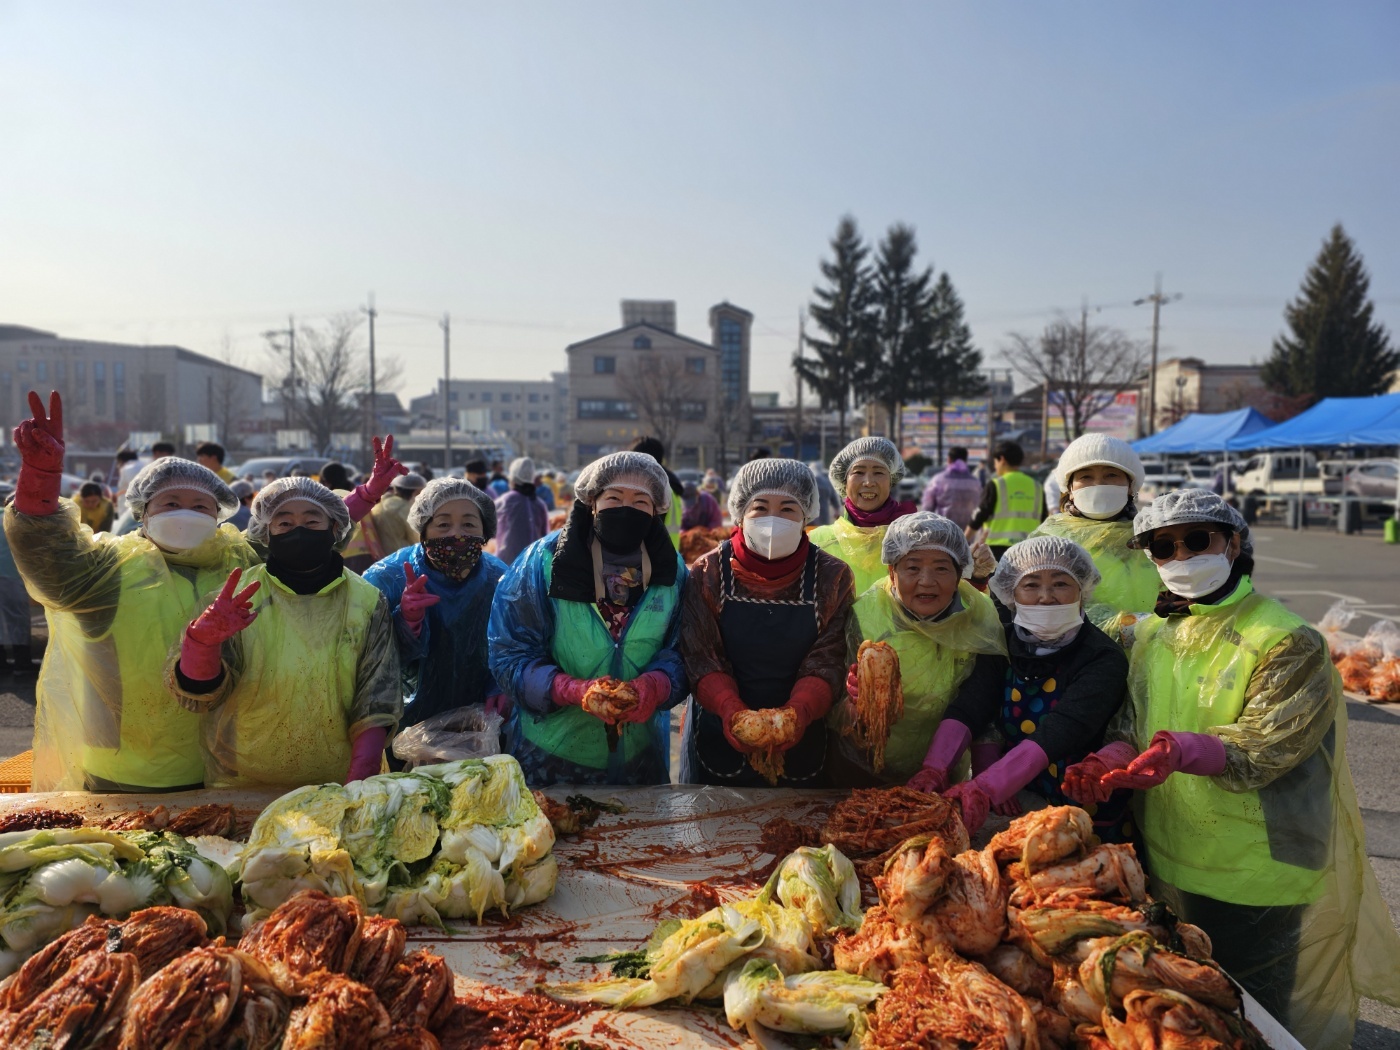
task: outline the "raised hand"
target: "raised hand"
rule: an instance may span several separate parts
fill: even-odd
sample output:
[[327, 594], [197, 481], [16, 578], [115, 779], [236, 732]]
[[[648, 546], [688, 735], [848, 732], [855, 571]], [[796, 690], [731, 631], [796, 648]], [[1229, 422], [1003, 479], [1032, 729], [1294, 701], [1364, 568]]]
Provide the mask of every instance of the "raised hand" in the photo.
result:
[[249, 626], [256, 618], [257, 612], [252, 609], [252, 596], [260, 589], [260, 581], [255, 581], [241, 591], [235, 593], [241, 580], [242, 568], [235, 568], [231, 574], [216, 599], [194, 622], [187, 631], [187, 636], [197, 643], [207, 646], [217, 646]]
[[33, 417], [22, 422], [13, 432], [14, 442], [24, 464], [44, 471], [61, 472], [64, 464], [63, 416], [61, 398], [57, 390], [51, 393], [47, 414], [42, 400], [36, 392], [30, 391], [27, 397]]
[[374, 460], [370, 478], [364, 485], [372, 498], [377, 500], [388, 490], [396, 477], [409, 473], [408, 469], [393, 456], [394, 437], [390, 435], [382, 442], [378, 436], [373, 438]]
[[440, 602], [440, 597], [427, 591], [427, 577], [418, 575], [410, 564], [404, 563], [406, 586], [400, 598], [400, 614], [407, 625], [417, 634], [428, 608]]

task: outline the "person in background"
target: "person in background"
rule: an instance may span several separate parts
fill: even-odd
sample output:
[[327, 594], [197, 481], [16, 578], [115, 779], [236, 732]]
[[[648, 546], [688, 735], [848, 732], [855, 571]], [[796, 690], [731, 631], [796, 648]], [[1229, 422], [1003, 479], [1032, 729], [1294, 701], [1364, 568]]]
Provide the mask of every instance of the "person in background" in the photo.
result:
[[548, 511], [554, 511], [556, 504], [556, 495], [552, 486], [552, 475], [541, 473], [537, 473], [534, 478], [535, 490], [537, 495], [545, 505]]
[[118, 450], [115, 455], [115, 474], [112, 485], [116, 507], [119, 514], [126, 510], [125, 493], [131, 481], [144, 465], [140, 460], [138, 453], [134, 450], [124, 448]]
[[725, 490], [723, 480], [719, 472], [712, 468], [708, 468], [705, 472], [700, 488], [713, 497], [718, 502], [723, 499]]
[[677, 475], [665, 467], [666, 446], [658, 439], [651, 436], [645, 436], [635, 440], [631, 449], [651, 456], [660, 464], [665, 472], [672, 495], [665, 523], [674, 544], [682, 527], [683, 508], [681, 499], [683, 487]]
[[113, 503], [104, 496], [101, 485], [95, 482], [89, 481], [80, 486], [78, 502], [80, 522], [96, 533], [111, 531], [116, 517]]
[[[534, 543], [518, 558], [497, 587], [488, 634], [491, 672], [514, 704], [508, 726], [511, 749], [531, 784], [663, 784], [669, 782], [670, 709], [687, 695], [688, 684], [678, 648], [686, 569], [663, 524], [671, 494], [665, 472], [651, 456], [624, 450], [595, 460], [578, 475], [571, 514], [563, 529]], [[627, 682], [638, 700], [611, 722], [582, 708], [591, 686], [603, 678]]]
[[298, 785], [354, 781], [380, 772], [385, 743], [402, 713], [398, 658], [387, 603], [378, 590], [344, 567], [336, 548], [349, 537], [351, 522], [344, 500], [307, 477], [278, 479], [259, 494], [253, 505], [248, 537], [269, 552], [266, 564], [233, 573], [186, 630], [177, 651], [169, 657], [165, 678], [171, 697], [200, 718], [200, 742], [206, 786], [285, 790]]
[[496, 555], [509, 566], [524, 549], [548, 532], [549, 510], [537, 493], [537, 488], [533, 480], [535, 473], [533, 460], [527, 457], [520, 457], [511, 462], [508, 474], [512, 490], [497, 498], [495, 506], [497, 526], [496, 537]]
[[1053, 515], [1060, 508], [1065, 489], [1057, 471], [1052, 469], [1045, 479], [1042, 486], [1045, 506], [1049, 514]]
[[151, 451], [151, 462], [157, 461], [163, 458], [175, 456], [176, 448], [174, 444], [168, 441], [161, 440], [152, 444]]
[[0, 528], [0, 642], [9, 658], [9, 663], [0, 665], [15, 677], [22, 678], [32, 677], [36, 671], [32, 655], [32, 627], [30, 611], [31, 601], [10, 551], [4, 530]]
[[881, 557], [885, 528], [890, 522], [917, 509], [913, 501], [898, 501], [891, 494], [905, 473], [905, 465], [897, 448], [885, 437], [865, 437], [854, 440], [834, 457], [829, 468], [830, 480], [836, 491], [844, 495], [844, 512], [833, 524], [814, 529], [810, 537], [815, 545], [851, 565], [857, 596], [887, 576]]
[[984, 525], [987, 529], [986, 543], [998, 561], [1011, 545], [1027, 538], [1047, 515], [1041, 487], [1028, 475], [1019, 470], [1025, 456], [1019, 444], [1011, 441], [1002, 441], [994, 448], [993, 457], [996, 476], [987, 482], [981, 502], [966, 530], [967, 539], [972, 539]]
[[464, 469], [466, 480], [480, 490], [489, 494], [490, 478], [487, 465], [484, 459], [476, 458], [466, 462]]
[[199, 598], [221, 585], [234, 568], [256, 565], [259, 556], [236, 529], [218, 525], [236, 510], [237, 498], [217, 476], [194, 462], [168, 457], [152, 462], [132, 479], [126, 498], [138, 530], [125, 536], [93, 535], [81, 527], [76, 507], [58, 496], [64, 457], [61, 398], [52, 393], [47, 411], [36, 393], [29, 394], [32, 416], [13, 432], [23, 465], [13, 504], [5, 510], [4, 525], [11, 553], [30, 594], [45, 608], [51, 632], [37, 689], [33, 789], [143, 793], [195, 789], [203, 783], [196, 717], [171, 701], [162, 678], [166, 657], [198, 608]]
[[251, 505], [256, 495], [257, 491], [251, 483], [241, 479], [237, 479], [229, 487], [239, 502], [239, 508], [228, 520], [228, 524], [242, 532], [246, 532], [250, 517]]
[[947, 466], [930, 480], [921, 497], [921, 509], [935, 513], [956, 523], [964, 529], [970, 525], [982, 496], [983, 487], [968, 467], [968, 451], [965, 447], [951, 446], [947, 456]]
[[818, 459], [808, 463], [817, 484], [819, 501], [817, 515], [812, 524], [817, 527], [829, 525], [840, 518], [843, 508], [842, 499], [832, 484], [826, 470]]
[[1152, 895], [1210, 935], [1219, 964], [1307, 1047], [1349, 1047], [1360, 996], [1400, 1004], [1400, 943], [1367, 858], [1363, 826], [1346, 757], [1347, 711], [1338, 674], [1320, 633], [1277, 601], [1253, 590], [1253, 538], [1241, 514], [1213, 492], [1193, 489], [1164, 493], [1136, 514], [1134, 543], [1149, 554], [1165, 586], [1153, 615], [1137, 625], [1130, 661], [1129, 700], [1109, 732], [1110, 743], [1065, 773], [1069, 796], [1088, 805], [1114, 789], [1131, 789]]
[[422, 538], [419, 543], [391, 554], [366, 571], [363, 578], [382, 592], [393, 616], [406, 702], [402, 725], [409, 726], [462, 706], [479, 705], [505, 716], [508, 707], [488, 666], [487, 631], [493, 595], [508, 566], [482, 547], [496, 535], [496, 508], [490, 497], [464, 479], [440, 478], [429, 483], [414, 502], [409, 522]]
[[269, 484], [278, 479], [279, 476], [275, 469], [266, 469], [263, 473], [262, 483], [264, 487]]
[[[1068, 539], [1047, 536], [1028, 539], [1006, 551], [989, 585], [1002, 612], [1006, 656], [981, 657], [949, 706], [918, 771], [907, 783], [914, 789], [943, 792], [960, 804], [965, 825], [974, 834], [992, 809], [1006, 816], [1021, 812], [1016, 793], [1026, 789], [1054, 806], [1069, 803], [1059, 784], [1067, 766], [1101, 746], [1107, 726], [1125, 700], [1128, 661], [1120, 646], [1087, 620], [1083, 610], [1099, 579], [1088, 553]], [[1105, 841], [1127, 841], [1132, 835], [1127, 820], [1127, 792], [1107, 797], [1091, 811], [1095, 832]], [[955, 770], [973, 740], [984, 739], [989, 732], [998, 736], [1005, 747], [975, 760], [972, 779], [954, 785]]]
[[368, 516], [371, 526], [375, 531], [385, 555], [412, 545], [419, 540], [409, 524], [409, 512], [414, 500], [426, 483], [419, 474], [408, 472], [394, 479], [391, 484], [389, 494], [381, 499]]
[[503, 472], [503, 464], [501, 460], [493, 460], [491, 464], [491, 475], [487, 491], [497, 497], [503, 495], [509, 491], [510, 485], [509, 480]]
[[812, 543], [803, 527], [817, 510], [817, 488], [810, 469], [801, 461], [767, 458], [748, 462], [733, 476], [728, 499], [734, 536], [696, 560], [686, 594], [682, 652], [695, 689], [686, 713], [682, 752], [682, 782], [743, 787], [767, 786], [769, 782], [749, 762], [754, 749], [733, 735], [734, 719], [749, 711], [784, 709], [788, 731], [775, 745], [783, 754], [784, 771], [778, 786], [828, 787], [826, 715], [843, 688], [846, 672], [846, 630], [855, 588], [849, 565]]
[[213, 472], [227, 484], [231, 484], [235, 479], [235, 475], [225, 467], [226, 452], [223, 446], [215, 442], [209, 441], [200, 444], [195, 451], [195, 461]]
[[[353, 529], [341, 552], [345, 567], [361, 575], [385, 555], [374, 524], [372, 512], [366, 513], [358, 517], [352, 512]], [[344, 499], [348, 498], [354, 490], [356, 484], [348, 467], [343, 463], [332, 461], [324, 465], [320, 472], [320, 482]]]
[[680, 527], [682, 531], [695, 528], [718, 529], [723, 525], [722, 511], [716, 499], [707, 492], [700, 490], [694, 482], [687, 482], [683, 484], [682, 501], [683, 510]]
[[1054, 471], [1063, 494], [1053, 512], [1031, 535], [1051, 535], [1073, 540], [1089, 552], [1102, 579], [1086, 607], [1090, 620], [1113, 638], [1122, 640], [1122, 627], [1153, 610], [1162, 583], [1152, 562], [1132, 546], [1136, 496], [1145, 475], [1141, 460], [1126, 441], [1102, 434], [1085, 434], [1070, 444], [1063, 452]]
[[[905, 782], [919, 770], [945, 711], [980, 657], [1004, 657], [1006, 646], [1002, 625], [993, 602], [968, 579], [977, 571], [961, 525], [931, 512], [918, 512], [894, 520], [886, 530], [881, 554], [889, 575], [856, 599], [848, 628], [847, 660], [850, 664], [845, 692], [827, 721], [835, 732], [829, 757], [835, 787], [859, 787]], [[883, 642], [893, 647], [898, 657], [904, 712], [888, 731], [882, 770], [875, 771], [870, 753], [856, 745], [849, 733], [856, 717], [852, 701], [858, 691], [857, 658], [862, 642]]]

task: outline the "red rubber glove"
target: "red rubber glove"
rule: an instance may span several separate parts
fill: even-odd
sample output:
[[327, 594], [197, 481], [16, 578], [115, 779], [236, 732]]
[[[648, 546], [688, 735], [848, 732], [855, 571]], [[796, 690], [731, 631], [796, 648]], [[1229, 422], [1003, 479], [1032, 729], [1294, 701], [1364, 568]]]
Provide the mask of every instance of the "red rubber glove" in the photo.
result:
[[701, 707], [719, 718], [726, 741], [738, 753], [748, 755], [754, 753], [755, 749], [744, 744], [732, 735], [730, 726], [734, 716], [749, 709], [738, 694], [736, 682], [732, 677], [721, 672], [711, 672], [695, 684], [694, 695]]
[[591, 680], [581, 680], [568, 675], [562, 672], [557, 672], [551, 682], [550, 691], [551, 700], [558, 706], [581, 706], [585, 695], [592, 682]]
[[975, 777], [996, 763], [1002, 755], [1003, 745], [998, 739], [972, 743], [969, 749], [971, 774]]
[[1161, 730], [1155, 734], [1147, 749], [1130, 762], [1125, 769], [1110, 771], [1101, 778], [1101, 784], [1112, 789], [1126, 788], [1140, 790], [1159, 785], [1176, 771], [1196, 775], [1217, 775], [1225, 770], [1226, 755], [1223, 741], [1212, 735]]
[[665, 673], [659, 670], [653, 670], [642, 675], [630, 682], [640, 698], [638, 704], [623, 715], [620, 721], [624, 723], [643, 723], [650, 719], [660, 705], [671, 696], [671, 681]]
[[394, 478], [408, 473], [408, 469], [392, 456], [394, 440], [390, 434], [382, 444], [377, 436], [373, 438], [374, 462], [369, 480], [357, 486], [344, 500], [352, 521], [357, 523], [362, 520], [379, 501], [392, 484]]
[[379, 773], [382, 767], [383, 753], [388, 730], [383, 727], [373, 727], [362, 732], [352, 743], [352, 755], [345, 783], [364, 779]]
[[969, 834], [975, 834], [985, 822], [991, 805], [991, 800], [983, 789], [974, 781], [966, 781], [955, 785], [943, 793], [943, 797], [959, 806], [963, 822]]
[[404, 571], [407, 584], [401, 596], [399, 608], [400, 614], [405, 624], [416, 638], [420, 633], [427, 609], [441, 601], [438, 596], [427, 591], [427, 577], [417, 575], [411, 564], [405, 562]]
[[911, 776], [906, 785], [909, 789], [932, 794], [940, 794], [948, 789], [948, 771], [927, 766], [922, 766], [916, 773]]
[[1012, 797], [1001, 803], [993, 805], [992, 811], [1001, 816], [1014, 817], [1019, 816], [1023, 813], [1023, 809], [1016, 795]]
[[831, 687], [827, 681], [815, 676], [809, 676], [798, 679], [790, 694], [790, 698], [785, 707], [793, 711], [796, 716], [796, 732], [790, 744], [780, 750], [786, 750], [798, 743], [809, 726], [815, 722], [825, 717], [831, 707], [833, 698]]
[[224, 642], [251, 624], [257, 616], [251, 605], [252, 596], [260, 589], [260, 581], [255, 581], [235, 595], [243, 569], [234, 569], [217, 597], [186, 630], [182, 641], [179, 665], [181, 673], [190, 681], [205, 682], [218, 678], [221, 670], [221, 647]]
[[58, 510], [65, 451], [63, 436], [63, 415], [60, 395], [55, 391], [51, 393], [47, 416], [42, 401], [36, 392], [30, 390], [28, 398], [33, 417], [22, 422], [13, 430], [13, 442], [21, 457], [21, 466], [14, 498], [15, 509], [21, 513], [36, 516], [48, 516]]
[[846, 688], [848, 695], [854, 698], [858, 696], [859, 689], [858, 682], [858, 664], [852, 664], [849, 669], [846, 679]]
[[497, 693], [487, 697], [484, 702], [484, 709], [487, 714], [499, 714], [503, 719], [508, 717], [512, 704], [511, 698], [503, 693]]
[[1112, 788], [1102, 785], [1100, 778], [1111, 770], [1125, 768], [1137, 755], [1136, 749], [1125, 741], [1118, 741], [1109, 744], [1082, 760], [1067, 767], [1061, 788], [1070, 799], [1081, 805], [1096, 804], [1108, 801], [1112, 793]]

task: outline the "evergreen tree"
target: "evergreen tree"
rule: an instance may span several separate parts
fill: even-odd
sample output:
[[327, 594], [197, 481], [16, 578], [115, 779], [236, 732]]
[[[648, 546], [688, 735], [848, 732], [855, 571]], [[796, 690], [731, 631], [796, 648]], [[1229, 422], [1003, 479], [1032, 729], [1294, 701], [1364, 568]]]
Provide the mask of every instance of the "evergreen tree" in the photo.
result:
[[1369, 396], [1385, 392], [1400, 363], [1400, 353], [1391, 346], [1386, 328], [1373, 322], [1373, 304], [1368, 300], [1369, 278], [1362, 259], [1339, 223], [1305, 276], [1299, 295], [1284, 311], [1291, 333], [1278, 336], [1260, 375], [1269, 389], [1289, 397]]
[[916, 272], [917, 243], [914, 228], [901, 223], [891, 226], [879, 247], [873, 274], [873, 290], [875, 314], [875, 358], [865, 387], [856, 392], [884, 406], [888, 414], [890, 438], [899, 444], [901, 435], [900, 407], [911, 400], [917, 388], [916, 372], [919, 364], [928, 354], [930, 331], [929, 297], [933, 276], [931, 267]]
[[964, 319], [964, 306], [948, 274], [943, 272], [927, 300], [926, 314], [929, 337], [926, 352], [918, 363], [915, 393], [937, 406], [938, 446], [941, 456], [944, 448], [943, 431], [943, 413], [947, 402], [953, 398], [982, 396], [986, 391], [986, 382], [981, 373], [982, 355], [973, 345], [970, 329]]
[[869, 250], [864, 243], [853, 216], [845, 216], [839, 222], [837, 231], [830, 243], [833, 258], [821, 262], [820, 269], [828, 284], [814, 288], [815, 301], [810, 305], [810, 316], [825, 337], [809, 337], [806, 342], [816, 353], [815, 358], [803, 358], [795, 362], [795, 370], [816, 392], [824, 409], [835, 407], [839, 410], [840, 440], [843, 446], [847, 440], [847, 417], [853, 392], [867, 388], [873, 361], [873, 317], [871, 275], [867, 261]]

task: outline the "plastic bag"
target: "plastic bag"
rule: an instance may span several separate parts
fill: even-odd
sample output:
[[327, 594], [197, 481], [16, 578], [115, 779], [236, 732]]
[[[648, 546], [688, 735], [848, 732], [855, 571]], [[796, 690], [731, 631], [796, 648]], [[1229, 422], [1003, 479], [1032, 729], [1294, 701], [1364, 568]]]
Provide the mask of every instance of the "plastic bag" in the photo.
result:
[[1380, 659], [1374, 661], [1366, 692], [1371, 700], [1381, 702], [1400, 702], [1400, 630], [1393, 621], [1379, 619], [1363, 641], [1369, 648], [1379, 649]]
[[1334, 664], [1340, 665], [1341, 661], [1356, 649], [1358, 641], [1351, 637], [1343, 638], [1341, 635], [1356, 617], [1358, 609], [1345, 598], [1333, 604], [1320, 620], [1317, 625], [1328, 645], [1329, 653]]
[[445, 712], [404, 729], [395, 738], [392, 748], [394, 755], [412, 768], [417, 766], [500, 754], [500, 732], [503, 722], [502, 715], [488, 712], [480, 705], [470, 705]]

